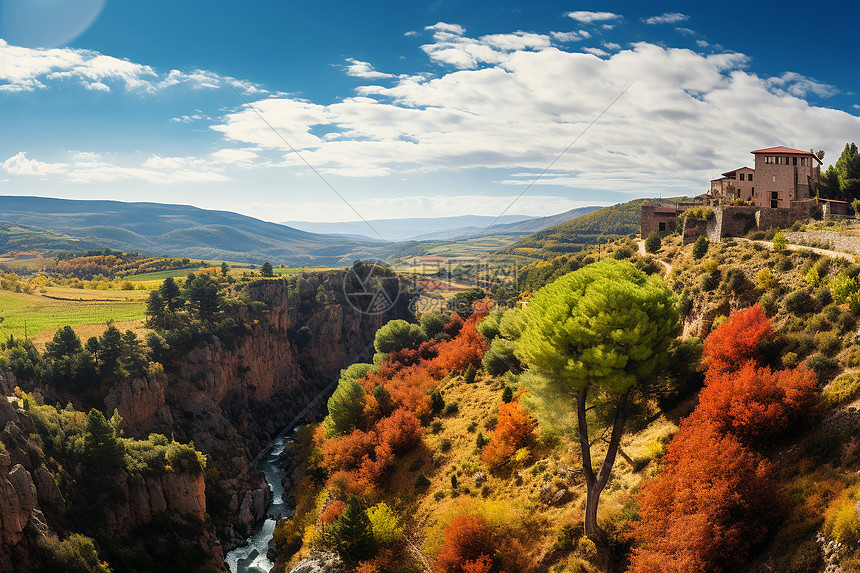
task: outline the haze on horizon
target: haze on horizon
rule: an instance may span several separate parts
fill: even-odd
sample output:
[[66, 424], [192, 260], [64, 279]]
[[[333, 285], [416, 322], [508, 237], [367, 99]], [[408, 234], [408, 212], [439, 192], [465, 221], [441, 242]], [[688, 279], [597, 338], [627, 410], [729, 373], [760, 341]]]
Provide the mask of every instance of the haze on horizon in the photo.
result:
[[[851, 39], [858, 33], [860, 6], [846, 2], [827, 2], [818, 9], [790, 2], [778, 10], [730, 1], [716, 10], [667, 2], [645, 6], [630, 1], [584, 6], [565, 2], [409, 5], [375, 2], [332, 9], [318, 5], [284, 6], [257, 0], [238, 7], [221, 1], [199, 6], [153, 1], [144, 5], [97, 0], [59, 2], [0, 0], [0, 194], [176, 203], [234, 211], [270, 221], [330, 221], [461, 215], [549, 215], [586, 205], [605, 205], [642, 196], [700, 194], [710, 179], [729, 166], [749, 165], [751, 149], [779, 145], [826, 150], [825, 166], [860, 132], [860, 86]], [[814, 47], [794, 41], [800, 11], [804, 25], [819, 32]], [[514, 199], [552, 165], [518, 202]]]

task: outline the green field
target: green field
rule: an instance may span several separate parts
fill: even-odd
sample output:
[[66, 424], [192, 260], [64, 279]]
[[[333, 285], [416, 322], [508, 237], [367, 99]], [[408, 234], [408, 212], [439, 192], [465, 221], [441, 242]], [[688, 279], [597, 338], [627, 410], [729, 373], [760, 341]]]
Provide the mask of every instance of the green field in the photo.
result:
[[[74, 326], [103, 324], [109, 320], [123, 322], [143, 320], [145, 311], [145, 302], [141, 300], [59, 300], [36, 295], [0, 291], [0, 340], [6, 340], [9, 336], [24, 337], [26, 323], [26, 335], [31, 338], [47, 331], [52, 332], [65, 325]], [[115, 294], [121, 291], [114, 291], [110, 294]]]
[[301, 268], [273, 268], [274, 275], [277, 276], [289, 275], [301, 273], [303, 269]]

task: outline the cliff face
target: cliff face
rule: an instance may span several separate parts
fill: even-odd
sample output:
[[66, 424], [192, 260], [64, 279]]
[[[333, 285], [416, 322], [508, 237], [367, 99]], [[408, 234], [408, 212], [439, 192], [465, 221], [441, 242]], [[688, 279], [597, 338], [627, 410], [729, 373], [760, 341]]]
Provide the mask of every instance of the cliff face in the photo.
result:
[[150, 432], [158, 432], [182, 441], [190, 441], [209, 457], [209, 466], [216, 468], [218, 477], [206, 478], [220, 537], [228, 548], [240, 544], [263, 518], [272, 493], [252, 466], [254, 459], [281, 431], [324, 415], [327, 396], [320, 393], [347, 366], [355, 361], [369, 361], [373, 355], [372, 343], [376, 330], [388, 320], [408, 316], [408, 301], [405, 297], [388, 313], [377, 315], [361, 314], [345, 301], [342, 272], [304, 274], [297, 284], [284, 279], [260, 281], [245, 287], [250, 303], [231, 309], [231, 317], [246, 328], [246, 333], [231, 344], [216, 338], [191, 350], [184, 358], [165, 365], [165, 373], [151, 373], [145, 380], [127, 381], [115, 387], [104, 400], [108, 414], [116, 408], [123, 418], [126, 435], [143, 438]]

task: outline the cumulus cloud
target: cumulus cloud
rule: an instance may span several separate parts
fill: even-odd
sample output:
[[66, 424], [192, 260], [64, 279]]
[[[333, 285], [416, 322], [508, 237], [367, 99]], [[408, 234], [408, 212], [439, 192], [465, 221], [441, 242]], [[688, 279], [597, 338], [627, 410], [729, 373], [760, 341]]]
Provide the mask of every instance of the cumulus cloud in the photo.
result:
[[579, 22], [588, 24], [598, 22], [603, 22], [621, 19], [621, 15], [609, 12], [576, 11], [568, 12], [567, 16]]
[[767, 84], [776, 91], [780, 93], [787, 93], [802, 98], [812, 94], [825, 98], [830, 97], [839, 93], [838, 89], [831, 85], [819, 82], [795, 72], [785, 72], [777, 77], [768, 78]]
[[575, 31], [567, 32], [554, 32], [556, 31], [550, 33], [550, 36], [555, 40], [559, 42], [568, 42], [579, 41], [590, 36], [585, 36], [580, 32]]
[[351, 76], [366, 79], [381, 79], [394, 77], [395, 75], [376, 71], [370, 63], [351, 58], [347, 58], [346, 74]]
[[472, 69], [484, 64], [500, 64], [507, 60], [513, 52], [528, 50], [540, 50], [551, 46], [551, 36], [520, 31], [507, 34], [494, 34], [473, 38], [465, 36], [465, 29], [461, 26], [440, 22], [425, 29], [433, 31], [433, 42], [420, 47], [435, 62], [449, 65], [462, 69]]
[[668, 12], [660, 15], [647, 18], [643, 20], [646, 24], [652, 25], [665, 24], [671, 24], [685, 21], [689, 19], [688, 15], [678, 12]]
[[11, 175], [42, 176], [63, 173], [68, 170], [69, 165], [65, 163], [50, 163], [28, 158], [26, 152], [22, 151], [2, 163], [2, 167]]
[[[255, 104], [258, 110], [308, 162], [323, 173], [360, 177], [473, 169], [500, 169], [527, 175], [501, 177], [499, 183], [524, 185], [576, 137], [627, 85], [632, 87], [538, 184], [573, 189], [604, 189], [619, 192], [650, 194], [658, 184], [661, 189], [696, 190], [727, 165], [747, 163], [749, 150], [776, 143], [804, 149], [814, 147], [834, 152], [860, 128], [860, 118], [837, 110], [813, 106], [803, 95], [825, 91], [818, 82], [790, 72], [773, 79], [747, 72], [748, 56], [731, 52], [706, 54], [642, 42], [611, 55], [593, 48], [597, 55], [564, 51], [522, 33], [470, 39], [460, 27], [436, 25], [437, 44], [446, 46], [448, 61], [469, 63], [434, 77], [397, 78], [391, 86], [367, 85], [357, 88], [357, 95], [327, 106], [289, 96], [270, 97]], [[252, 110], [244, 108], [227, 115], [214, 127], [233, 145], [284, 152], [280, 164], [301, 166], [301, 162]], [[423, 48], [434, 61], [439, 57], [436, 48]]]
[[68, 162], [51, 163], [28, 158], [27, 153], [22, 151], [2, 163], [3, 168], [11, 175], [20, 176], [59, 176], [61, 180], [80, 183], [109, 182], [128, 180], [137, 180], [155, 184], [188, 183], [200, 182], [209, 183], [228, 181], [228, 177], [221, 172], [225, 163], [234, 162], [228, 157], [211, 157], [207, 159], [192, 157], [166, 157], [155, 155], [148, 157], [143, 163], [123, 162], [92, 152], [70, 152]]
[[154, 93], [176, 85], [184, 85], [193, 89], [212, 89], [228, 85], [248, 95], [264, 93], [262, 89], [253, 83], [203, 70], [195, 70], [188, 72], [172, 70], [164, 75], [149, 66], [101, 54], [95, 51], [69, 48], [43, 49], [27, 48], [11, 45], [0, 38], [0, 60], [3, 64], [0, 68], [0, 92], [30, 92], [47, 89], [54, 84], [64, 82], [73, 82], [89, 90], [108, 92], [114, 87], [120, 87], [132, 91]]

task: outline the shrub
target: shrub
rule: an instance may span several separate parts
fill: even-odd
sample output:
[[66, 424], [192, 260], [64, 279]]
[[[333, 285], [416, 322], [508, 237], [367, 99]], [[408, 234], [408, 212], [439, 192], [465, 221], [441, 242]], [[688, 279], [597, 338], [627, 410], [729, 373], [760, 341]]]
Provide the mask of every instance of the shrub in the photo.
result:
[[823, 377], [837, 368], [838, 364], [836, 360], [821, 353], [816, 353], [816, 354], [807, 359], [807, 367], [820, 377]]
[[775, 251], [782, 251], [786, 249], [787, 245], [787, 240], [783, 234], [777, 231], [773, 236], [772, 243], [773, 241], [773, 247]]
[[700, 235], [696, 240], [693, 246], [692, 252], [694, 259], [701, 259], [706, 254], [708, 250], [709, 242], [707, 238]]
[[399, 517], [386, 503], [382, 502], [367, 510], [367, 514], [370, 521], [373, 536], [375, 541], [379, 544], [387, 544], [391, 543], [400, 537], [403, 531], [399, 524]]
[[662, 241], [660, 235], [657, 231], [652, 231], [645, 240], [644, 245], [646, 252], [651, 253], [656, 253], [660, 249]]
[[464, 379], [465, 383], [469, 384], [473, 384], [476, 380], [477, 370], [474, 365], [475, 364], [470, 364], [467, 368], [464, 374]]
[[527, 412], [517, 401], [506, 404], [502, 404], [499, 408], [498, 420], [492, 438], [483, 451], [481, 457], [484, 462], [490, 465], [499, 465], [505, 462], [518, 450], [526, 446], [530, 443], [533, 431], [536, 425]]
[[705, 274], [702, 278], [701, 287], [703, 291], [709, 292], [713, 290], [718, 286], [720, 281], [720, 277], [719, 273], [709, 273]]
[[773, 336], [773, 326], [762, 310], [760, 305], [756, 304], [748, 309], [733, 314], [725, 324], [710, 334], [705, 342], [703, 352], [703, 361], [710, 371], [720, 372], [732, 369], [749, 360], [758, 360], [760, 356], [759, 344]]
[[344, 561], [353, 563], [373, 556], [375, 548], [371, 522], [358, 497], [353, 495], [347, 500], [345, 509], [339, 519], [323, 535], [324, 543], [328, 548], [337, 552]]
[[438, 390], [433, 390], [430, 396], [431, 402], [431, 408], [433, 413], [437, 413], [442, 412], [445, 407], [445, 402], [443, 397], [441, 391], [437, 389]]
[[67, 539], [60, 541], [54, 538], [47, 537], [40, 542], [41, 564], [40, 570], [48, 572], [61, 571], [65, 573], [110, 573], [111, 569], [108, 564], [100, 560], [93, 540], [80, 534], [72, 534]]
[[444, 530], [444, 543], [442, 549], [435, 562], [435, 569], [441, 573], [460, 573], [464, 571], [463, 565], [468, 562], [491, 557], [495, 552], [495, 545], [492, 538], [492, 532], [486, 520], [482, 518], [465, 515], [457, 515]]
[[824, 387], [822, 394], [822, 401], [825, 407], [830, 408], [847, 403], [854, 399], [860, 391], [860, 374], [854, 372], [841, 374]]
[[387, 353], [416, 346], [427, 339], [424, 331], [421, 326], [415, 324], [411, 324], [404, 320], [400, 319], [396, 319], [388, 322], [378, 330], [375, 336], [374, 345], [376, 352]]
[[808, 313], [814, 310], [812, 303], [812, 298], [809, 291], [805, 289], [801, 289], [786, 295], [783, 302], [785, 310], [790, 313], [797, 315]]
[[206, 466], [206, 456], [194, 449], [193, 443], [185, 444], [173, 441], [167, 446], [166, 453], [166, 459], [170, 467], [177, 472], [188, 472], [196, 474], [202, 473]]
[[772, 289], [778, 285], [778, 282], [769, 269], [766, 268], [759, 271], [756, 275], [756, 283], [757, 287], [763, 290], [768, 290]]

